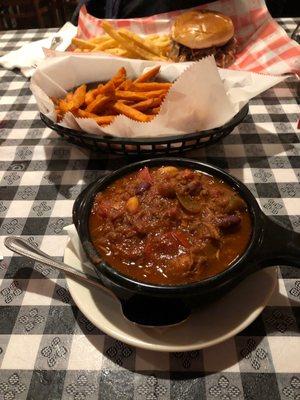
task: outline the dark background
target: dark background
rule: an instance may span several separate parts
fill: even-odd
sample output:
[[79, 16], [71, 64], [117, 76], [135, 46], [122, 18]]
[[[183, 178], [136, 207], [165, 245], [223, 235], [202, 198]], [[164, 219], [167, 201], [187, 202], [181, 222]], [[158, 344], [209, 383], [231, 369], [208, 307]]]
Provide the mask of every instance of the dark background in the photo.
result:
[[[86, 2], [88, 10], [92, 15], [104, 18], [119, 18], [140, 17], [175, 10], [188, 8], [214, 1], [215, 0], [136, 0], [80, 0], [81, 4]], [[299, 7], [299, 0], [266, 0], [267, 7], [273, 17], [295, 17], [300, 16]]]
[[[79, 10], [82, 4], [86, 2], [89, 13], [99, 18], [120, 18], [141, 17], [174, 10], [183, 9], [211, 2], [210, 0], [33, 0], [0, 0], [0, 30], [4, 31], [12, 29], [44, 28], [49, 27], [60, 27], [67, 21], [71, 21], [75, 24], [77, 24]], [[274, 18], [281, 17], [300, 17], [300, 11], [299, 0], [266, 0], [267, 5], [271, 14]]]

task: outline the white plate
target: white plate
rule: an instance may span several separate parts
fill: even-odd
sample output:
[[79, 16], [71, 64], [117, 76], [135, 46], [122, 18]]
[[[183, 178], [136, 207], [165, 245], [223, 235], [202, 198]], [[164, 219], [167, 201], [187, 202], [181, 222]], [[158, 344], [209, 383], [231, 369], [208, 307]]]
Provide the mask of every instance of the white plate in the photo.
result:
[[[133, 346], [155, 351], [176, 352], [190, 351], [204, 348], [214, 345], [232, 337], [244, 329], [257, 318], [266, 305], [278, 281], [277, 276], [277, 268], [273, 267], [263, 270], [251, 275], [225, 296], [206, 307], [193, 312], [188, 320], [179, 325], [166, 328], [145, 328], [128, 321], [122, 315], [119, 302], [107, 294], [67, 277], [67, 283], [74, 301], [83, 314], [99, 329], [114, 338]], [[64, 255], [64, 262], [81, 271], [86, 271], [86, 267], [82, 265], [69, 242]]]

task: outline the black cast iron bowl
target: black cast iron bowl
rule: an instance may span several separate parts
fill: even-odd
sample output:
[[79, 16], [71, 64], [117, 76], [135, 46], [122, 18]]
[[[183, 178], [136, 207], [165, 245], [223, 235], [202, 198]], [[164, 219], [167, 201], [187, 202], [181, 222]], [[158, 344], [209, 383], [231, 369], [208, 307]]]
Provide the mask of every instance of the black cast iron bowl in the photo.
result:
[[[220, 168], [194, 160], [181, 158], [161, 158], [141, 161], [124, 167], [96, 181], [90, 185], [79, 195], [74, 204], [73, 211], [73, 221], [76, 227], [85, 252], [93, 264], [100, 280], [107, 287], [123, 302], [135, 298], [160, 306], [165, 302], [171, 301], [172, 306], [184, 304], [189, 307], [202, 305], [209, 301], [217, 299], [236, 285], [249, 274], [269, 266], [279, 265], [290, 265], [300, 267], [300, 234], [286, 229], [274, 222], [261, 211], [255, 198], [246, 186]], [[172, 286], [157, 285], [140, 282], [122, 274], [102, 260], [91, 242], [89, 233], [88, 222], [91, 209], [95, 195], [117, 179], [145, 166], [153, 167], [163, 165], [173, 165], [201, 171], [221, 179], [235, 189], [246, 202], [252, 221], [252, 236], [246, 251], [224, 271], [217, 275], [195, 283]]]

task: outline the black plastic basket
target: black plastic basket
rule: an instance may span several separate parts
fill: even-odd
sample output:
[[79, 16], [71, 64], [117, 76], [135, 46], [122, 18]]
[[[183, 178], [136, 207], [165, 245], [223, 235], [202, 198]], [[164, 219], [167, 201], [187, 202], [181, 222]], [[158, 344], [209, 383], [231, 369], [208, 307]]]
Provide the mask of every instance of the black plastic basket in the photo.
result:
[[220, 127], [209, 130], [188, 134], [165, 137], [145, 138], [131, 138], [114, 137], [106, 135], [102, 137], [98, 135], [75, 130], [58, 125], [41, 113], [41, 119], [48, 127], [54, 130], [65, 139], [72, 143], [89, 149], [93, 151], [100, 151], [106, 153], [111, 153], [123, 155], [155, 155], [176, 154], [210, 145], [215, 143], [229, 134], [237, 125], [241, 123], [248, 113], [249, 108], [247, 103], [228, 123]]

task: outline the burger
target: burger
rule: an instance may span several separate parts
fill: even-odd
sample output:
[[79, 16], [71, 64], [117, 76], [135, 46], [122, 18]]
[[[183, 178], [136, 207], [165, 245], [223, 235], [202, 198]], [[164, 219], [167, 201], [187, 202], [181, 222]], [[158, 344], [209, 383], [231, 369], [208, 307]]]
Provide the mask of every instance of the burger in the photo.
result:
[[209, 55], [214, 55], [217, 65], [222, 68], [227, 67], [235, 61], [235, 57], [237, 50], [237, 41], [234, 35], [234, 28], [232, 20], [227, 16], [215, 11], [204, 10], [202, 11], [188, 11], [178, 16], [174, 21], [171, 31], [172, 44], [170, 53], [170, 57], [175, 61], [195, 61]]

